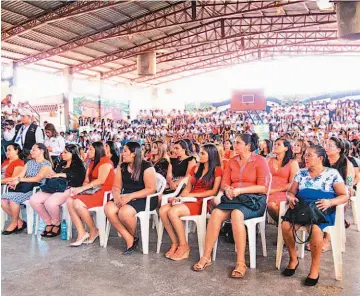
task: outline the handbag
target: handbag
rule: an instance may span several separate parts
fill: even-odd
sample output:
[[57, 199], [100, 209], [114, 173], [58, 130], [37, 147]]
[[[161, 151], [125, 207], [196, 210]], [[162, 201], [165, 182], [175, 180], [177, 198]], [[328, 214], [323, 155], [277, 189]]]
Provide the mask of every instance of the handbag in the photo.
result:
[[78, 194], [85, 195], [92, 195], [101, 190], [101, 187], [93, 187], [95, 188], [90, 188]]
[[42, 192], [51, 193], [61, 192], [65, 192], [68, 186], [68, 182], [66, 178], [49, 178], [48, 180], [47, 178], [45, 184], [41, 185], [40, 188]]
[[[316, 225], [326, 223], [328, 223], [325, 216], [325, 212], [323, 212], [318, 208], [314, 202], [308, 203], [299, 198], [299, 201], [293, 209], [289, 208], [283, 217], [282, 215], [283, 221], [287, 221], [291, 223], [295, 242], [299, 244], [303, 244], [308, 242], [311, 238], [312, 232], [312, 228], [314, 224]], [[295, 228], [295, 224], [304, 226], [309, 224], [310, 229], [308, 238], [303, 242], [297, 235]]]
[[18, 192], [25, 193], [33, 191], [33, 188], [40, 185], [39, 183], [35, 182], [21, 182], [16, 185], [15, 189], [9, 189], [10, 192]]
[[262, 194], [255, 194], [250, 193], [246, 194], [241, 194], [237, 196], [230, 200], [226, 195], [221, 196], [221, 201], [219, 205], [218, 204], [218, 208], [226, 210], [227, 209], [235, 209], [238, 204], [242, 205], [248, 208], [253, 211], [258, 211], [261, 207], [261, 203], [260, 201], [265, 197], [266, 199], [266, 195]]

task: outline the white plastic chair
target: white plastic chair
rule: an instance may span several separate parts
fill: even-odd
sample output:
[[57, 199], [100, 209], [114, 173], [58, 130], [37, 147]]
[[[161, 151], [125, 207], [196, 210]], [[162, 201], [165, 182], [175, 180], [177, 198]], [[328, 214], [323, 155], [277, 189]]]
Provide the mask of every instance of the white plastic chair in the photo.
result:
[[[145, 210], [140, 212], [136, 214], [136, 218], [140, 219], [141, 234], [143, 254], [148, 254], [149, 250], [149, 242], [150, 220], [151, 216], [155, 216], [155, 221], [158, 221], [158, 215], [156, 209], [150, 211], [150, 204], [151, 198], [156, 198], [164, 192], [166, 185], [166, 179], [160, 174], [156, 173], [156, 185], [157, 193], [146, 196], [146, 203]], [[105, 238], [103, 247], [106, 249], [109, 236], [111, 224], [107, 219], [106, 225], [105, 232]], [[156, 226], [158, 226], [158, 222], [156, 222]]]
[[[207, 207], [208, 201], [214, 199], [220, 195], [218, 193], [218, 196], [213, 196], [205, 198], [203, 198], [202, 211], [200, 215], [185, 216], [181, 217], [181, 221], [185, 221], [185, 232], [187, 243], [188, 241], [189, 225], [187, 224], [191, 221], [194, 222], [197, 230], [198, 244], [200, 257], [202, 257], [204, 252], [205, 245], [206, 229], [206, 223], [208, 216], [208, 212]], [[187, 201], [185, 202], [197, 202], [197, 200], [195, 197], [192, 201], [187, 198], [186, 197]], [[182, 199], [181, 197], [180, 200]]]
[[[266, 207], [263, 216], [245, 220], [244, 223], [247, 228], [248, 240], [249, 244], [250, 264], [250, 268], [255, 269], [256, 267], [256, 226], [258, 225], [261, 236], [263, 257], [267, 257], [266, 241], [265, 234], [265, 227], [267, 215], [267, 209]], [[267, 195], [267, 201], [269, 196], [271, 188], [272, 179], [272, 175], [268, 175], [269, 179]], [[215, 243], [213, 250], [212, 260], [215, 261], [218, 241], [218, 239]]]
[[357, 188], [355, 196], [350, 197], [351, 204], [353, 216], [354, 223], [356, 226], [357, 231], [359, 231], [360, 233], [360, 185], [357, 185]]
[[[104, 246], [106, 239], [105, 240], [106, 232], [106, 216], [104, 211], [104, 207], [105, 205], [111, 197], [111, 191], [106, 191], [105, 193], [104, 191], [103, 205], [98, 207], [89, 208], [88, 210], [89, 212], [93, 212], [96, 214], [95, 216], [95, 220], [96, 228], [97, 226], [99, 232], [99, 236], [100, 246]], [[63, 212], [63, 216], [66, 221], [67, 225], [67, 236], [68, 240], [73, 237], [72, 236], [72, 221], [66, 205], [66, 203], [65, 202], [62, 206]]]
[[[168, 200], [171, 198], [177, 197], [180, 193], [182, 189], [186, 186], [189, 180], [189, 178], [187, 177], [183, 179], [182, 179], [175, 191], [175, 192], [168, 194], [162, 196], [161, 202], [161, 206], [168, 204]], [[161, 220], [162, 219], [158, 219], [157, 234], [158, 234], [157, 249], [156, 253], [159, 253], [161, 247], [163, 234], [164, 228], [163, 224]]]
[[[26, 217], [27, 227], [27, 232], [28, 234], [32, 234], [33, 233], [34, 215], [34, 211], [29, 202], [29, 200], [28, 200], [21, 204], [23, 204], [25, 206], [26, 210], [27, 219]], [[4, 229], [5, 223], [8, 218], [8, 217], [5, 211], [2, 208], [1, 219], [1, 227], [2, 231]], [[2, 185], [1, 188], [1, 192], [2, 194], [8, 192], [8, 186], [6, 185]], [[36, 192], [40, 191], [40, 186], [39, 188], [38, 186], [33, 188], [33, 194], [37, 193]], [[20, 216], [22, 219], [21, 211], [20, 209]]]
[[[331, 238], [332, 251], [334, 263], [335, 272], [335, 276], [336, 280], [342, 280], [342, 251], [344, 251], [345, 236], [344, 219], [344, 211], [345, 203], [340, 205], [336, 206], [336, 214], [335, 225], [326, 227], [323, 231], [329, 233]], [[276, 268], [280, 270], [284, 242], [282, 234], [281, 224], [282, 220], [281, 218], [285, 213], [287, 209], [286, 203], [285, 201], [280, 203], [279, 223], [278, 232], [277, 246], [276, 263]], [[305, 244], [298, 244], [298, 257], [303, 259], [304, 257]], [[303, 241], [305, 240], [306, 232], [307, 232], [306, 227], [302, 227], [298, 230], [299, 238]]]

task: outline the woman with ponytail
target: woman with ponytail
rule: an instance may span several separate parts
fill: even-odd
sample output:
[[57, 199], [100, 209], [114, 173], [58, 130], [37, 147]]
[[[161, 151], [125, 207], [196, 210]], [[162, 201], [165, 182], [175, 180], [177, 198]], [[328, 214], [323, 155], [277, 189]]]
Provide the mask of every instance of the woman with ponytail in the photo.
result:
[[45, 181], [46, 176], [51, 172], [52, 165], [48, 150], [45, 145], [41, 143], [37, 143], [32, 148], [30, 152], [31, 158], [16, 176], [9, 178], [7, 184], [9, 188], [9, 192], [5, 193], [1, 196], [2, 208], [11, 218], [11, 223], [2, 234], [7, 235], [25, 230], [27, 226], [26, 222], [19, 218], [20, 210], [20, 204], [30, 199], [33, 189], [33, 187], [38, 186]]

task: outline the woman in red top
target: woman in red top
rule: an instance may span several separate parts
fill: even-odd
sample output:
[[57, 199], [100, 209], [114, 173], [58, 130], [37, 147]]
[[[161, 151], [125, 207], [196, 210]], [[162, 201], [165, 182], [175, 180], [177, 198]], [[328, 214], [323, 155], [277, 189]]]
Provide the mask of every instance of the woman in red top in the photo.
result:
[[[78, 236], [76, 241], [69, 246], [78, 247], [86, 241], [88, 244], [94, 242], [99, 235], [99, 233], [90, 214], [88, 209], [101, 206], [103, 205], [104, 192], [111, 191], [114, 182], [115, 174], [112, 161], [106, 156], [104, 146], [102, 142], [93, 142], [89, 149], [88, 155], [92, 160], [87, 170], [85, 180], [82, 187], [78, 187], [70, 188], [70, 193], [71, 197], [67, 201], [67, 206], [72, 220], [77, 230]], [[81, 192], [97, 187], [101, 187], [101, 189], [93, 194], [85, 194], [81, 195]], [[89, 233], [85, 231], [82, 221], [89, 227]]]
[[192, 168], [189, 174], [190, 180], [180, 196], [185, 197], [194, 197], [198, 199], [198, 202], [190, 203], [174, 204], [181, 199], [174, 199], [168, 204], [161, 207], [159, 213], [162, 221], [170, 237], [172, 242], [170, 250], [164, 255], [168, 258], [175, 260], [181, 260], [189, 257], [190, 247], [186, 241], [185, 233], [183, 224], [180, 218], [183, 216], [196, 215], [200, 215], [202, 208], [202, 199], [206, 197], [217, 195], [220, 187], [222, 173], [219, 155], [216, 146], [212, 144], [206, 144], [201, 147], [200, 154], [200, 164]]
[[222, 161], [223, 163], [223, 168], [225, 169], [229, 161], [235, 154], [233, 150], [233, 146], [230, 140], [226, 140], [223, 142], [224, 152]]
[[20, 158], [21, 153], [21, 149], [19, 145], [15, 143], [14, 143], [7, 146], [7, 150], [6, 154], [7, 158], [1, 165], [1, 171], [2, 175], [1, 180], [1, 184], [5, 184], [9, 181], [11, 181], [10, 178], [19, 175], [24, 165], [24, 161]]
[[[235, 148], [237, 155], [230, 160], [225, 170], [221, 186], [225, 194], [221, 197], [221, 201], [213, 211], [207, 228], [204, 255], [200, 259], [192, 268], [196, 271], [200, 271], [211, 264], [211, 253], [214, 245], [218, 237], [221, 226], [224, 221], [231, 219], [236, 249], [237, 249], [237, 263], [235, 268], [232, 273], [231, 277], [239, 278], [244, 276], [247, 268], [245, 262], [246, 232], [244, 220], [262, 216], [266, 209], [266, 194], [271, 176], [269, 170], [266, 160], [261, 156], [253, 152], [258, 149], [259, 137], [255, 134], [243, 134], [236, 137]], [[256, 206], [248, 206], [250, 203], [241, 203], [240, 201], [251, 200]]]

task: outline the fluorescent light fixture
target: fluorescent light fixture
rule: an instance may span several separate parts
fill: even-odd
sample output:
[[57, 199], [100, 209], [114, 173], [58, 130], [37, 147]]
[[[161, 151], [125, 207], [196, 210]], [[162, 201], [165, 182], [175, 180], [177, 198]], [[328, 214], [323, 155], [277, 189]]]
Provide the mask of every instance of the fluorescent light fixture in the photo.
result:
[[318, 8], [321, 10], [332, 10], [333, 8], [333, 3], [328, 0], [316, 0]]

